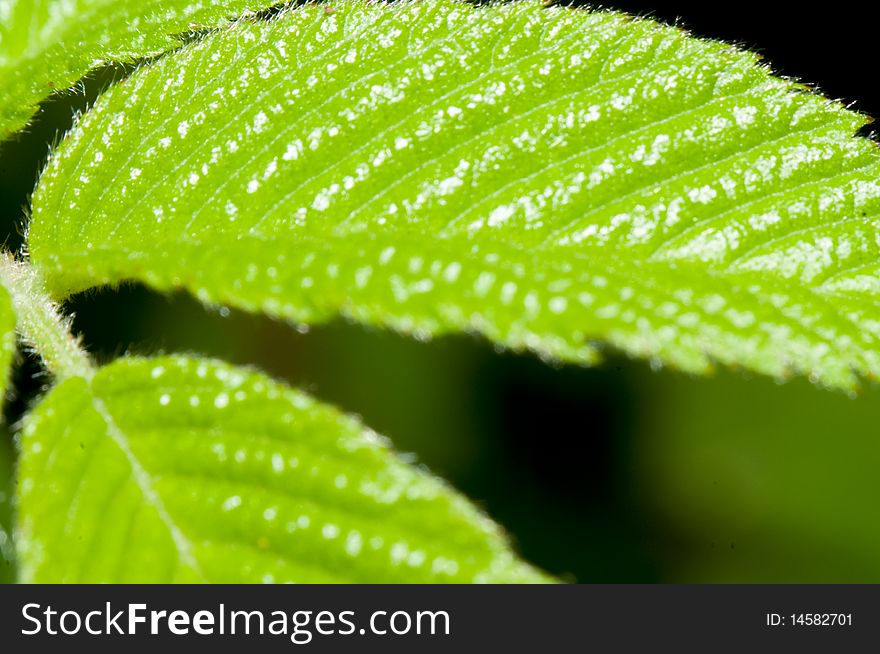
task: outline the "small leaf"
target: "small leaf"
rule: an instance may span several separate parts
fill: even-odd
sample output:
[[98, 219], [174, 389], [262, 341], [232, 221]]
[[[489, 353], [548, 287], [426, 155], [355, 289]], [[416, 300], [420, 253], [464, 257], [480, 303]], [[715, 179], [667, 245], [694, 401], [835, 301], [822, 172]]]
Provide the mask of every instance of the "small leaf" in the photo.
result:
[[24, 582], [398, 582], [545, 581], [549, 580], [513, 557], [497, 527], [442, 482], [398, 460], [378, 437], [355, 421], [259, 374], [215, 362], [180, 357], [155, 359], [121, 359], [98, 371], [90, 382], [76, 377], [60, 383], [34, 411], [22, 432], [18, 546]]
[[208, 0], [144, 0], [133, 2], [126, 0], [80, 0], [74, 3], [63, 0], [0, 0], [0, 142], [24, 126], [36, 110], [36, 105], [54, 92], [67, 89], [90, 70], [109, 61], [129, 61], [162, 53], [182, 44], [174, 35], [224, 26], [229, 19], [248, 11], [263, 9], [275, 4], [278, 0], [225, 0], [219, 3]]
[[44, 174], [35, 195], [29, 240], [33, 261], [47, 274], [56, 295], [135, 278], [160, 289], [187, 288], [205, 302], [226, 304], [306, 323], [340, 314], [425, 337], [452, 331], [478, 331], [502, 345], [570, 361], [594, 361], [598, 341], [690, 371], [707, 371], [716, 360], [783, 378], [798, 371], [830, 386], [849, 387], [879, 372], [880, 160], [875, 144], [852, 136], [866, 119], [768, 72], [753, 55], [670, 28], [612, 13], [541, 7], [532, 1], [479, 7], [443, 0], [387, 5], [353, 1], [336, 3], [329, 14], [320, 6], [303, 5], [266, 24], [243, 23], [175, 53], [111, 89], [63, 142]]

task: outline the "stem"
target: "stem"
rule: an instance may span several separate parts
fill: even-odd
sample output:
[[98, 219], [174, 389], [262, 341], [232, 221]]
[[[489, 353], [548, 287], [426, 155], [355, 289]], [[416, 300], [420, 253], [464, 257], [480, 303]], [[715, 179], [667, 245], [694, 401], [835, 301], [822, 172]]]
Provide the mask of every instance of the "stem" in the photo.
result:
[[70, 330], [70, 320], [61, 314], [57, 304], [52, 301], [44, 289], [44, 284], [37, 271], [26, 262], [16, 261], [10, 253], [0, 254], [0, 281], [10, 295], [17, 319], [17, 328], [22, 339], [33, 348], [42, 360], [46, 368], [60, 381], [72, 377], [91, 379], [94, 369], [92, 362]]

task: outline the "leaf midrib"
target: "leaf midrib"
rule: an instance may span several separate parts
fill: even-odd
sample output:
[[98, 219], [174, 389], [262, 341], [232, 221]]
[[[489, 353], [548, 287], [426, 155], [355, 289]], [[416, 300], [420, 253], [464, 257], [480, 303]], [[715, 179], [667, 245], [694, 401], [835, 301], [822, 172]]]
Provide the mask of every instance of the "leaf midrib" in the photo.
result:
[[153, 487], [150, 476], [134, 453], [127, 436], [118, 426], [107, 406], [94, 390], [90, 381], [87, 386], [93, 408], [106, 424], [106, 435], [118, 448], [125, 458], [131, 470], [131, 476], [140, 490], [144, 501], [152, 507], [168, 531], [178, 555], [178, 565], [182, 564], [190, 569], [203, 581], [207, 581], [195, 556], [193, 545], [168, 512], [160, 495]]

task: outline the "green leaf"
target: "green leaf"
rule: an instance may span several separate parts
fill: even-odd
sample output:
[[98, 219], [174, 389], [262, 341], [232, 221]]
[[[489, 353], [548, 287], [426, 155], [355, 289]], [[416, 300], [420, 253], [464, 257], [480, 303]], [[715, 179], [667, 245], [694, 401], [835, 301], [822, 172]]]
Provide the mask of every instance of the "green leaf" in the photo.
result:
[[32, 413], [22, 433], [18, 543], [24, 582], [399, 582], [544, 581], [548, 579], [514, 558], [498, 528], [463, 499], [436, 479], [396, 458], [376, 435], [351, 419], [259, 374], [219, 363], [181, 357], [156, 359], [121, 359], [98, 371], [91, 381], [75, 377], [59, 384]]
[[476, 7], [446, 0], [386, 5], [353, 1], [293, 9], [267, 24], [240, 23], [140, 71], [102, 97], [55, 153], [36, 190], [29, 241], [33, 259], [58, 295], [135, 278], [159, 289], [187, 288], [205, 302], [232, 305], [302, 323], [340, 315], [426, 337], [459, 330], [482, 333], [501, 345], [570, 361], [595, 361], [599, 342], [690, 371], [706, 371], [717, 361], [780, 377], [799, 372], [833, 387], [849, 387], [879, 371], [880, 159], [874, 143], [852, 136], [866, 119], [768, 72], [752, 54], [620, 14], [549, 8], [530, 2]]
[[278, 0], [225, 0], [219, 3], [208, 0], [77, 0], [0, 0], [0, 142], [24, 126], [36, 110], [36, 105], [54, 92], [69, 88], [90, 70], [109, 61], [130, 61], [159, 54], [180, 45], [182, 41], [174, 36], [200, 30], [222, 27], [231, 18], [246, 12], [272, 6]]
[[16, 336], [15, 332], [16, 318], [10, 295], [6, 288], [0, 282], [0, 398], [6, 392], [9, 380], [10, 369], [16, 346]]
[[795, 383], [780, 388], [765, 380], [744, 380], [725, 374], [711, 381], [665, 376], [643, 376], [637, 384], [651, 401], [639, 409], [642, 432], [633, 447], [643, 510], [664, 526], [658, 550], [675, 552], [664, 563], [664, 579], [680, 583], [880, 583], [880, 476], [877, 471], [880, 460], [880, 389], [872, 389], [856, 402], [838, 394], [819, 394], [805, 384]]
[[[14, 454], [11, 440], [8, 432], [4, 426], [0, 425], [0, 583], [11, 583], [15, 580], [14, 552], [12, 538], [12, 525], [14, 510]], [[15, 316], [10, 296], [6, 289], [0, 283], [0, 399], [4, 398], [8, 385], [11, 365], [16, 346], [15, 325]]]
[[0, 427], [0, 584], [13, 583], [15, 579], [15, 555], [13, 541], [14, 499], [15, 492], [14, 485], [14, 455], [11, 438], [6, 428]]

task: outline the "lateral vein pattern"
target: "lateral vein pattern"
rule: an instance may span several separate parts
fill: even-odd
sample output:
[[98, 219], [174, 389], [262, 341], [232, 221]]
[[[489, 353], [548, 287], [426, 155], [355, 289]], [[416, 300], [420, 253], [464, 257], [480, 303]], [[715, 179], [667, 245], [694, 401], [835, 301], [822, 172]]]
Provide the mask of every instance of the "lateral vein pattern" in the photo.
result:
[[352, 419], [256, 372], [212, 361], [182, 357], [153, 359], [122, 358], [96, 371], [91, 380], [73, 377], [58, 384], [29, 416], [22, 430], [16, 537], [21, 580], [28, 582], [158, 583], [381, 582], [545, 582], [551, 579], [515, 557], [499, 527], [439, 480], [396, 457], [384, 440]]
[[137, 279], [159, 289], [187, 288], [205, 302], [230, 305], [305, 323], [343, 316], [427, 338], [449, 332], [477, 332], [504, 346], [567, 361], [594, 362], [603, 344], [697, 373], [719, 362], [783, 378], [798, 372], [831, 387], [850, 388], [879, 372], [880, 156], [874, 143], [853, 136], [867, 119], [771, 73], [749, 53], [621, 14], [542, 7], [534, 1], [478, 7], [448, 0], [380, 4], [350, 0], [290, 9], [267, 23], [240, 22], [139, 71], [104, 95], [55, 152], [35, 194], [29, 240], [32, 256], [59, 297], [91, 286]]

